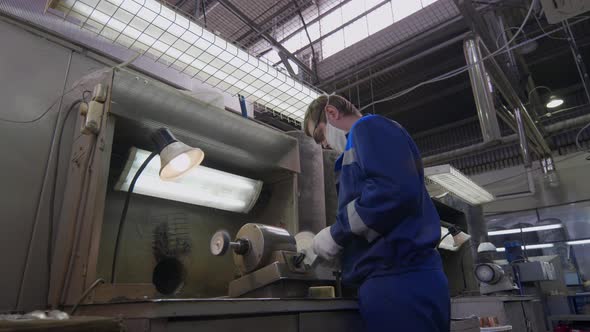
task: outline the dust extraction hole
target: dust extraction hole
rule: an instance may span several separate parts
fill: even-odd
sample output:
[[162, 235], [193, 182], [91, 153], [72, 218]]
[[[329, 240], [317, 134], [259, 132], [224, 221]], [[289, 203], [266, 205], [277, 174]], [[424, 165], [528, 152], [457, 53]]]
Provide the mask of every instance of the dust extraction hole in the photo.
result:
[[159, 262], [154, 269], [152, 277], [152, 281], [158, 292], [165, 295], [171, 295], [177, 293], [182, 287], [184, 283], [185, 273], [185, 269], [181, 262], [175, 258], [166, 258]]

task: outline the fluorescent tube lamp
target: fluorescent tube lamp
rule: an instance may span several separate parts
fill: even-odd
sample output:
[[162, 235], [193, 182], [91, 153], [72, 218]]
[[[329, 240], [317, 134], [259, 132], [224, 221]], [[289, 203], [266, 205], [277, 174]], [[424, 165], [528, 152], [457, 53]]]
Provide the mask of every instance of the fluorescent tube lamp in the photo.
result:
[[586, 239], [582, 240], [575, 240], [566, 242], [566, 244], [571, 245], [581, 245], [590, 244], [590, 239]]
[[459, 171], [448, 164], [424, 168], [425, 177], [436, 185], [432, 184], [427, 181], [427, 189], [431, 194], [440, 190], [437, 185], [454, 194], [463, 200], [473, 205], [477, 205], [490, 202], [494, 200], [494, 196], [486, 190], [471, 180]]
[[[258, 198], [263, 182], [202, 166], [197, 167], [186, 172], [183, 177], [164, 182], [160, 177], [161, 162], [155, 157], [146, 167], [137, 181], [133, 190], [134, 193], [197, 205], [210, 207], [233, 212], [247, 213], [251, 210]], [[127, 191], [133, 177], [141, 165], [151, 153], [147, 151], [138, 149], [133, 147], [119, 180], [115, 186], [115, 190]], [[182, 160], [181, 164], [186, 163]]]
[[488, 232], [488, 236], [506, 235], [511, 234], [516, 234], [521, 233], [543, 231], [563, 228], [563, 224], [552, 224], [550, 225], [546, 225], [530, 227], [511, 229], [504, 230], [490, 231]]
[[211, 32], [204, 29], [193, 21], [156, 0], [60, 0], [51, 2], [52, 8], [61, 12], [66, 20], [124, 47], [148, 54], [159, 61], [230, 94], [244, 96], [249, 100], [270, 108], [280, 114], [298, 121], [302, 121], [306, 107], [319, 95], [318, 91], [297, 81], [275, 68], [267, 60], [258, 58], [249, 54]]
[[546, 105], [546, 107], [551, 109], [556, 108], [564, 104], [564, 100], [556, 96], [551, 96], [548, 101]]
[[[537, 244], [531, 245], [521, 246], [523, 250], [531, 250], [540, 249], [553, 248], [555, 244], [551, 243], [547, 243], [545, 244]], [[495, 250], [498, 252], [504, 252], [507, 250], [503, 247], [500, 247]]]

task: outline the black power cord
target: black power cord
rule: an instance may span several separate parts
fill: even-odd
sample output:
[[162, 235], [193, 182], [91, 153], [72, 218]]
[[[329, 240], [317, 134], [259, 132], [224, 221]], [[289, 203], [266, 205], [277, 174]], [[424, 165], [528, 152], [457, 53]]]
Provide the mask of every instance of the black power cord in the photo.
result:
[[56, 145], [56, 156], [55, 165], [53, 169], [53, 182], [50, 194], [49, 201], [48, 236], [47, 253], [48, 274], [47, 283], [47, 297], [49, 292], [52, 269], [53, 249], [53, 240], [55, 217], [55, 199], [57, 188], [61, 144], [66, 123], [70, 115], [77, 106], [85, 100], [83, 99], [78, 99], [73, 102], [68, 109], [64, 118], [61, 124], [60, 131]]
[[152, 152], [146, 159], [139, 168], [133, 178], [128, 189], [125, 200], [121, 216], [118, 227], [114, 249], [112, 266], [111, 269], [111, 283], [115, 283], [115, 277], [116, 265], [121, 236], [126, 217], [131, 196], [136, 183], [139, 177], [143, 171], [147, 166], [152, 159], [159, 153], [157, 152]]

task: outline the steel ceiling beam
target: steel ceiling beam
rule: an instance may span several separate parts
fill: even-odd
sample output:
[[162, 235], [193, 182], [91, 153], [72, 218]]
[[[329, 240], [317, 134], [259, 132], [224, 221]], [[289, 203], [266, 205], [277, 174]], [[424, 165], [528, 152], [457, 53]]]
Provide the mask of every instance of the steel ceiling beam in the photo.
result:
[[[315, 18], [306, 23], [309, 25], [311, 25], [315, 23], [320, 21], [321, 19], [330, 14], [352, 0], [344, 0], [339, 3], [333, 7], [322, 13]], [[286, 36], [282, 38], [279, 42], [282, 43], [292, 37], [304, 29], [303, 24], [301, 27], [296, 29], [292, 32], [290, 33]], [[266, 50], [259, 53], [258, 56], [261, 56], [269, 52], [271, 50]]]
[[401, 106], [395, 108], [388, 112], [380, 113], [380, 115], [388, 117], [392, 115], [404, 113], [404, 112], [414, 110], [434, 102], [442, 98], [454, 95], [460, 92], [464, 92], [465, 90], [470, 89], [470, 85], [468, 81], [464, 81], [456, 85], [453, 85], [444, 89], [440, 90], [436, 93], [425, 97], [410, 103], [405, 103]]
[[[270, 25], [264, 28], [261, 27], [263, 27], [272, 21], [275, 17], [274, 15], [269, 15], [268, 17], [258, 24], [262, 29], [261, 31], [264, 32], [268, 32], [273, 26], [274, 25]], [[237, 43], [241, 43], [244, 39], [248, 38], [253, 32], [256, 32], [253, 30], [248, 30], [248, 31], [239, 36], [236, 40]], [[288, 2], [287, 4], [280, 8], [275, 12], [279, 13], [282, 13], [288, 10], [293, 6], [293, 2]], [[272, 6], [263, 13], [260, 15], [263, 15], [275, 6]]]
[[397, 69], [422, 58], [459, 42], [463, 40], [466, 35], [462, 34], [437, 45], [426, 50], [420, 53], [414, 55], [399, 62], [393, 64], [361, 79], [356, 81], [353, 83], [339, 88], [335, 90], [335, 93], [341, 93], [351, 88], [359, 85], [369, 81], [377, 77], [388, 73], [393, 70]]
[[[462, 60], [454, 57], [450, 57], [442, 62], [436, 64], [436, 66], [430, 67], [422, 66], [415, 70], [415, 67], [410, 68], [411, 76], [404, 73], [396, 72], [396, 76], [392, 76], [389, 80], [382, 83], [378, 82], [373, 82], [374, 85], [380, 86], [380, 88], [374, 89], [372, 98], [368, 93], [358, 106], [363, 106], [375, 100], [381, 99], [420, 83], [430, 78], [437, 76], [461, 65], [460, 62]], [[399, 100], [401, 99], [394, 99], [394, 100], [382, 103], [381, 105]], [[402, 77], [407, 77], [406, 79], [402, 79]]]
[[458, 35], [462, 35], [466, 30], [462, 22], [461, 17], [458, 16], [442, 24], [419, 34], [418, 35], [376, 54], [369, 59], [364, 60], [353, 67], [340, 71], [334, 76], [323, 78], [324, 82], [319, 87], [324, 90], [330, 91], [335, 89], [335, 83], [346, 81], [351, 77], [357, 76], [364, 77], [373, 68], [385, 63], [390, 63], [396, 60], [403, 61], [405, 58], [412, 57], [418, 53], [424, 51], [425, 47], [437, 47], [436, 44], [439, 44]]
[[[542, 158], [551, 156], [551, 151], [541, 132], [526, 109], [513, 83], [508, 77], [503, 69], [493, 56], [485, 62], [487, 72], [495, 86], [504, 97], [512, 110], [520, 109], [526, 126], [532, 137], [531, 141], [535, 145], [543, 152]], [[496, 48], [495, 43], [486, 24], [475, 8], [470, 0], [454, 0], [454, 1], [469, 27], [483, 40], [482, 50], [483, 56], [486, 57], [493, 53]]]
[[220, 4], [234, 15], [240, 19], [262, 37], [283, 53], [292, 61], [303, 71], [315, 78], [318, 76], [316, 74], [300, 60], [296, 57], [281, 44], [269, 34], [263, 31], [263, 29], [257, 25], [257, 24], [238, 8], [234, 5], [228, 0], [218, 0], [219, 5]]
[[[369, 9], [352, 18], [338, 27], [331, 31], [327, 33], [322, 35], [312, 43], [320, 43], [320, 42], [348, 26], [352, 24], [356, 21], [389, 2], [389, 0], [385, 0], [378, 3]], [[299, 54], [311, 46], [311, 44], [309, 44], [293, 52], [293, 54]], [[278, 63], [273, 64], [277, 65]], [[226, 1], [228, 0], [223, 0]]]

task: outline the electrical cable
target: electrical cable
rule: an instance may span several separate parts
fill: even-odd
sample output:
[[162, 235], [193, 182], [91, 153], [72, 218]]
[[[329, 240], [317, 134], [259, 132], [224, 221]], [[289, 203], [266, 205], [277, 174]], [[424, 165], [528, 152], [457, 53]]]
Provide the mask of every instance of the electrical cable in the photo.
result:
[[[481, 186], [485, 187], [502, 182], [508, 180], [519, 177], [528, 173], [528, 171], [524, 171], [526, 172], [521, 172], [511, 176], [493, 181], [489, 183], [487, 183]], [[577, 153], [566, 157], [558, 161], [554, 162], [556, 165], [558, 164], [574, 158], [579, 156], [583, 153]], [[542, 168], [540, 165], [539, 167], [533, 168], [529, 171], [534, 171], [538, 170]]]
[[[77, 106], [85, 100], [83, 99], [78, 99], [73, 102], [68, 109], [59, 129], [60, 132], [56, 144], [56, 150], [55, 165], [53, 169], [53, 182], [50, 194], [49, 201], [48, 235], [47, 258], [48, 269], [47, 288], [47, 298], [49, 294], [50, 282], [52, 271], [53, 249], [53, 240], [55, 217], [55, 199], [56, 195], [58, 178], [61, 144], [66, 123], [70, 115]], [[85, 93], [91, 91], [83, 91], [83, 97]]]
[[65, 96], [75, 90], [78, 86], [76, 85], [56, 98], [46, 110], [36, 117], [32, 119], [28, 120], [20, 121], [22, 120], [13, 120], [4, 118], [0, 118], [0, 121], [4, 122], [22, 124], [34, 123], [40, 120], [46, 115], [47, 115], [52, 108]]
[[575, 143], [579, 150], [582, 151], [588, 151], [588, 149], [586, 149], [581, 145], [580, 141], [580, 137], [583, 132], [590, 127], [590, 123], [587, 124], [579, 130], [575, 138]]
[[539, 17], [538, 19], [537, 15], [534, 15], [534, 17], [540, 29], [548, 38], [556, 40], [568, 40], [568, 38], [558, 37], [552, 37], [551, 34], [553, 33], [550, 33], [546, 32], [541, 23]]
[[89, 294], [91, 291], [99, 285], [105, 282], [103, 279], [99, 278], [90, 285], [83, 293], [70, 312], [70, 315], [74, 315], [77, 310], [79, 306], [83, 301]]
[[[496, 47], [499, 47], [498, 42], [500, 38], [505, 32], [510, 31], [516, 29], [518, 29], [518, 27], [507, 27], [509, 28], [505, 28], [501, 33], [500, 32], [496, 38], [495, 43]], [[526, 39], [526, 35], [525, 33], [525, 37]]]
[[[511, 50], [510, 45], [520, 34], [523, 30], [531, 15], [538, 0], [533, 0], [523, 21], [514, 35], [505, 45], [483, 58], [478, 62], [458, 68], [447, 73], [438, 76], [434, 78], [420, 83], [414, 86], [390, 96], [373, 102], [366, 105], [359, 109], [361, 112], [371, 106], [384, 102], [393, 100], [413, 91], [422, 86], [451, 78], [459, 75], [467, 71], [471, 68], [490, 58], [494, 57], [499, 54]], [[520, 45], [516, 46], [520, 48]]]
[[135, 174], [131, 182], [127, 192], [120, 220], [118, 225], [118, 229], [116, 235], [116, 239], [114, 248], [113, 259], [111, 269], [111, 283], [115, 283], [115, 277], [116, 265], [121, 235], [126, 218], [130, 200], [132, 192], [139, 177], [143, 171], [154, 157], [158, 155], [158, 152], [152, 152], [141, 165]]

